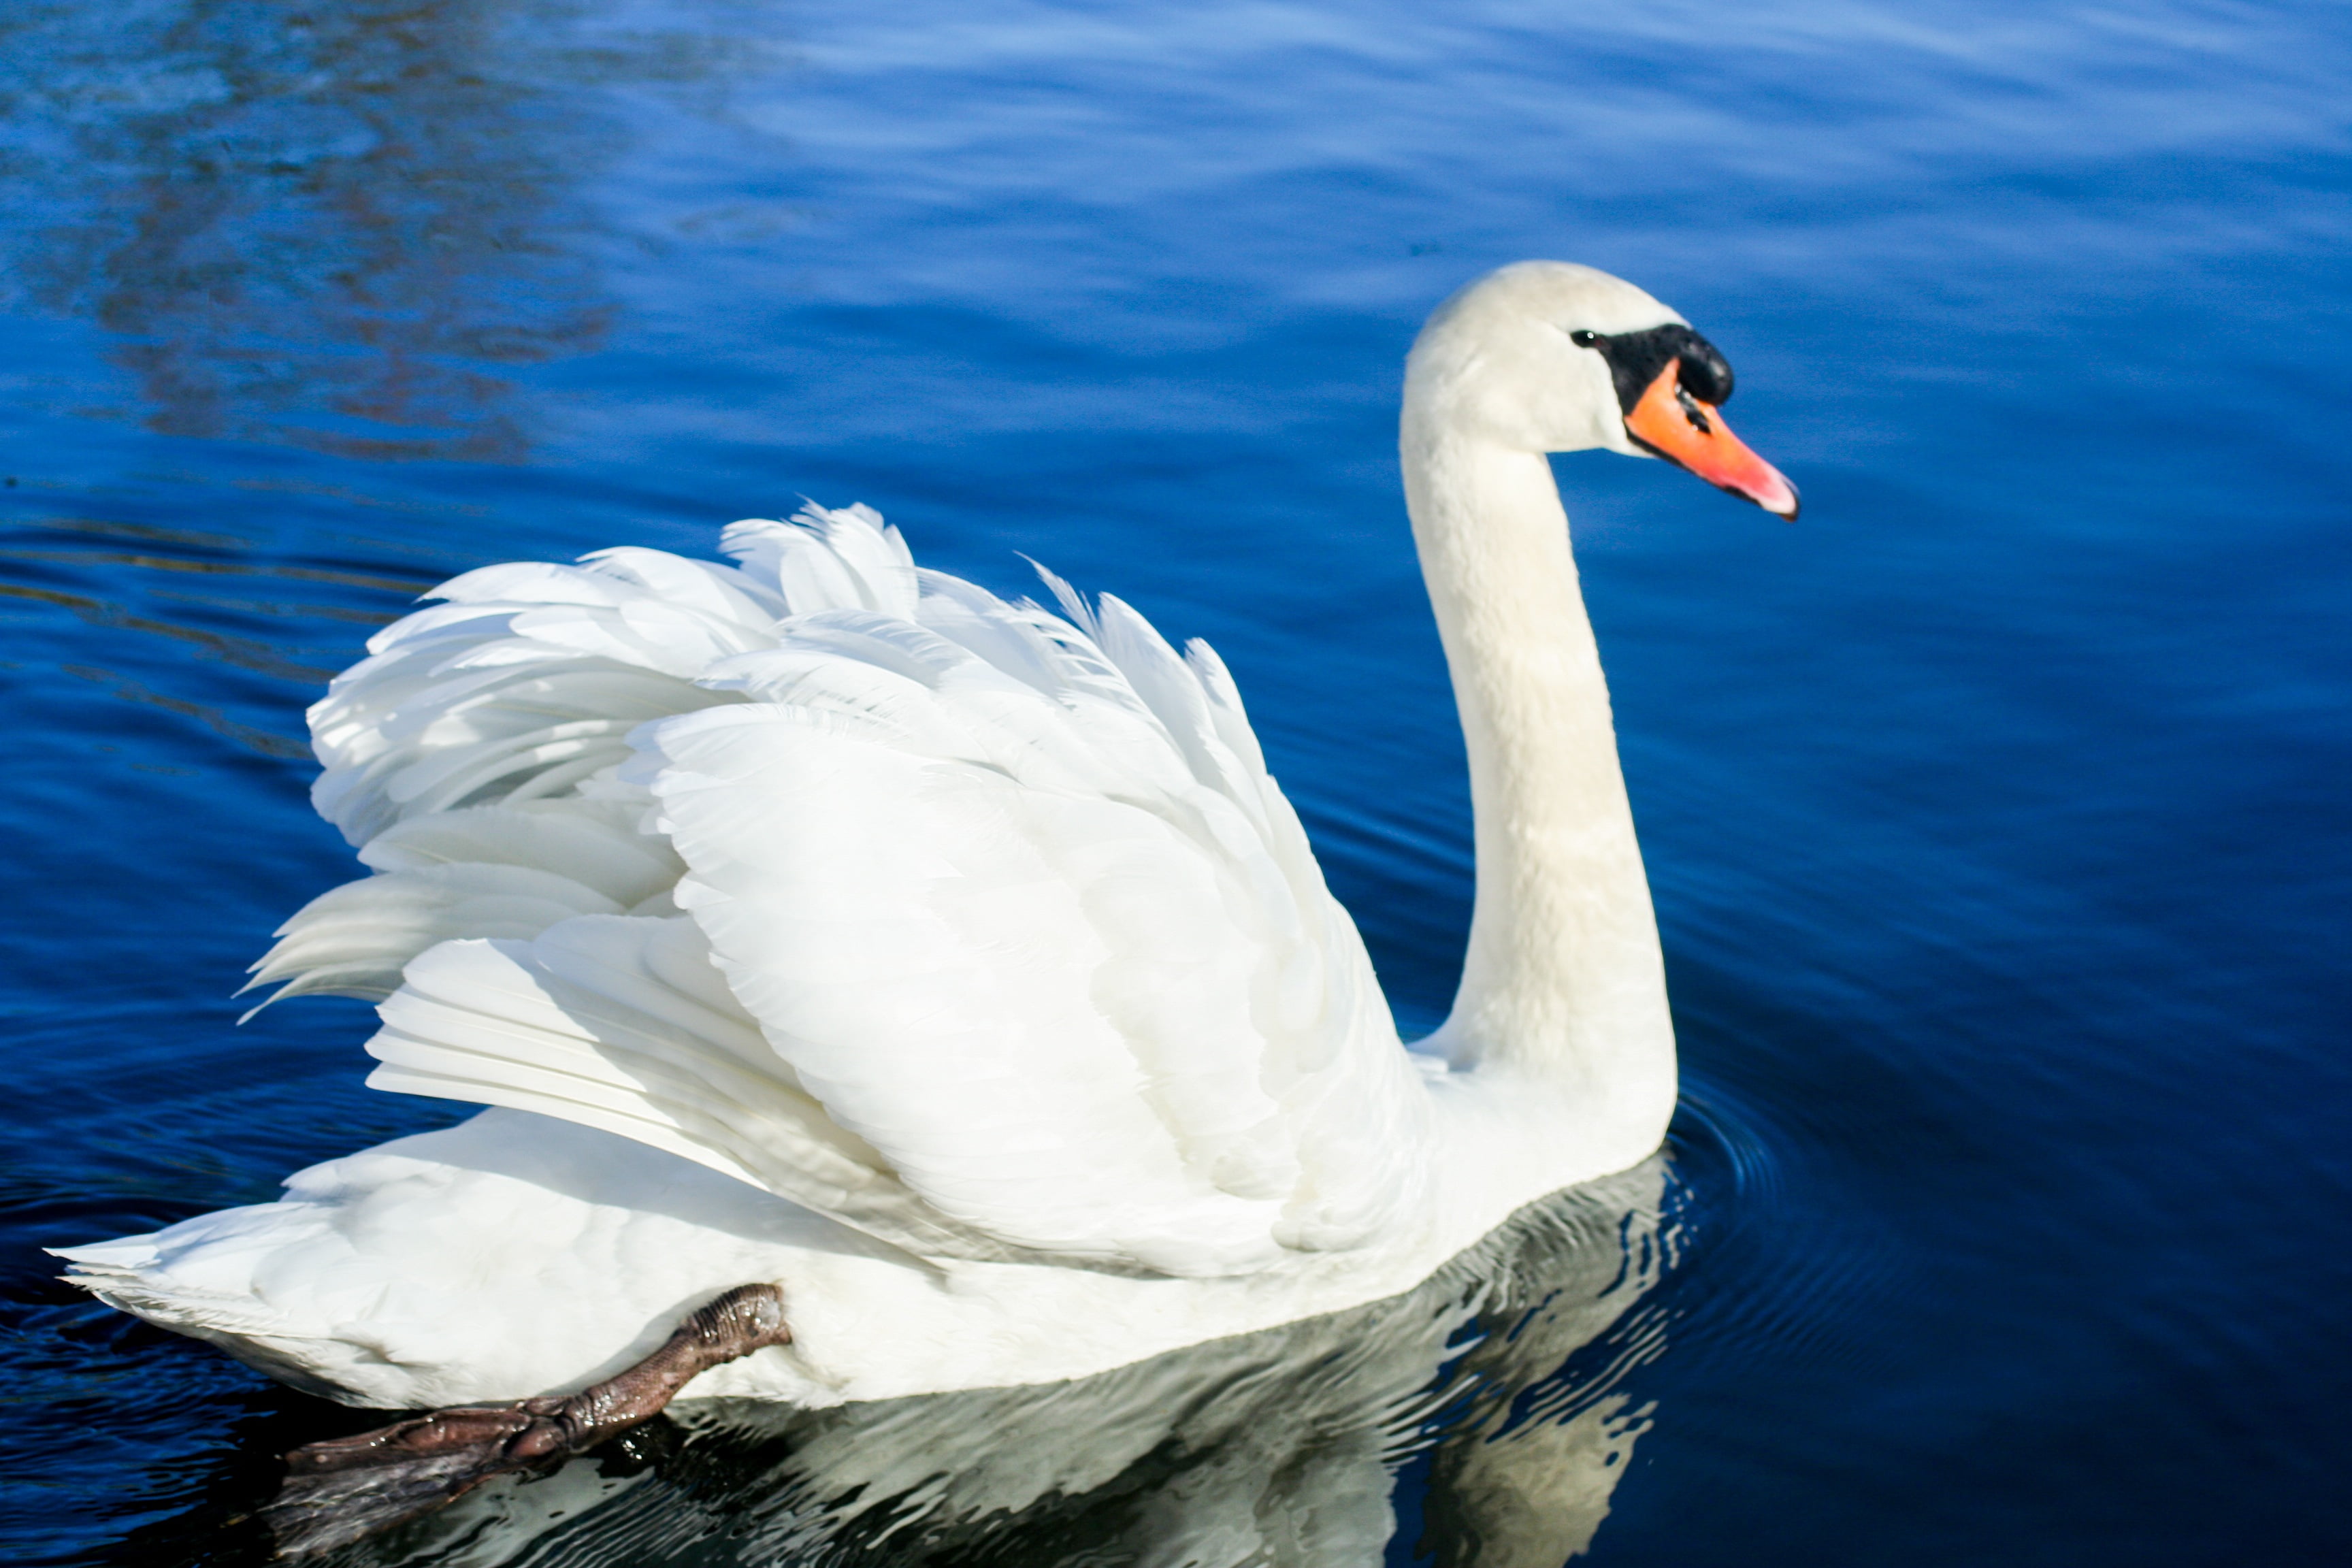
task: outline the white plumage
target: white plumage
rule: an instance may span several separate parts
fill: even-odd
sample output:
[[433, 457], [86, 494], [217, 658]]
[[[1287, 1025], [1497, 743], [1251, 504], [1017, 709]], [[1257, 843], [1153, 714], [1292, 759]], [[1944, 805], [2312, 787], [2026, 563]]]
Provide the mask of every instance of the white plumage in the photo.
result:
[[1420, 1163], [1426, 1110], [1351, 922], [1327, 892], [1295, 815], [1269, 776], [1228, 677], [1205, 644], [1182, 658], [1115, 598], [1091, 612], [1056, 580], [1065, 616], [914, 566], [902, 540], [869, 510], [810, 508], [793, 522], [739, 521], [721, 539], [733, 568], [639, 550], [604, 552], [574, 568], [501, 566], [465, 574], [383, 634], [311, 715], [325, 771], [314, 795], [378, 874], [325, 895], [295, 917], [257, 972], [289, 990], [383, 995], [377, 1087], [521, 1109], [617, 1132], [731, 1174], [917, 1251], [970, 1258], [1072, 1259], [1191, 1277], [1253, 1271], [1283, 1250], [1349, 1247], [1382, 1223]]
[[[1452, 491], [1413, 498], [1415, 522], [1464, 708], [1481, 818], [1479, 917], [1456, 1016], [1420, 1058], [1402, 1047], [1353, 922], [1331, 897], [1220, 660], [1197, 641], [1182, 656], [1117, 598], [1090, 607], [1047, 573], [1059, 614], [916, 566], [898, 533], [863, 506], [729, 527], [722, 565], [638, 548], [467, 573], [379, 636], [310, 714], [322, 772], [313, 797], [373, 874], [316, 899], [282, 928], [254, 984], [382, 999], [373, 1086], [500, 1107], [467, 1123], [299, 1173], [284, 1200], [64, 1254], [105, 1299], [336, 1398], [403, 1406], [573, 1388], [628, 1363], [712, 1290], [759, 1279], [784, 1285], [795, 1342], [707, 1373], [695, 1387], [814, 1403], [1066, 1376], [1404, 1289], [1535, 1196], [1637, 1161], [1658, 1142], [1674, 1073], [1650, 913], [1556, 499], [1539, 458], [1486, 429], [1452, 340], [1538, 327], [1575, 354], [1549, 311], [1612, 330], [1672, 312], [1600, 273], [1504, 271], [1441, 310], [1416, 353], [1406, 416], [1408, 485], [1451, 474]], [[1546, 367], [1599, 398], [1610, 384], [1572, 358]]]

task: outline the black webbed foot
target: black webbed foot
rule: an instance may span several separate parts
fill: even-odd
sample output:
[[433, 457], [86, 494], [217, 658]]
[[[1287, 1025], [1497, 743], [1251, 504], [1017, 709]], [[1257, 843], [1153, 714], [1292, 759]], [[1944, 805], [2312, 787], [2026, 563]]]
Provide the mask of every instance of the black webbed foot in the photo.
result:
[[780, 1289], [771, 1284], [733, 1289], [693, 1314], [658, 1350], [618, 1375], [571, 1395], [546, 1395], [506, 1405], [455, 1407], [414, 1415], [356, 1436], [308, 1445], [287, 1455], [288, 1479], [259, 1517], [270, 1529], [280, 1556], [328, 1550], [429, 1512], [501, 1474], [546, 1470], [654, 1416], [699, 1372], [768, 1346], [790, 1343]]

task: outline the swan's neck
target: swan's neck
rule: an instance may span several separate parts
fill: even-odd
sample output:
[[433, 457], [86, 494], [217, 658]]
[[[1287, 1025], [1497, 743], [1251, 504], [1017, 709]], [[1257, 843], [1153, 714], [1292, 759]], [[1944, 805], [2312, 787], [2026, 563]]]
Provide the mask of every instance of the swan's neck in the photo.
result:
[[1656, 1140], [1675, 1097], [1675, 1052], [1654, 920], [1615, 745], [1609, 696], [1570, 546], [1567, 521], [1546, 458], [1467, 437], [1408, 403], [1402, 447], [1410, 512], [1465, 731], [1475, 825], [1476, 896], [1465, 967], [1454, 1008], [1438, 1038], [1457, 1068], [1507, 1069], [1557, 1084], [1603, 1123]]

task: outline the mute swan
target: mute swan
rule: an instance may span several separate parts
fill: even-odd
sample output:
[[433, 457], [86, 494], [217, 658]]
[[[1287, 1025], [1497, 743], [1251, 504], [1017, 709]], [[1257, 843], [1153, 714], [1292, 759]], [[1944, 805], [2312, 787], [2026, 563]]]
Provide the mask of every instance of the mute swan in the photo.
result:
[[[484, 1414], [391, 1428], [418, 1450], [515, 1438], [536, 1458], [655, 1409], [677, 1387], [813, 1405], [1080, 1377], [1183, 1346], [1357, 1306], [1411, 1289], [1535, 1198], [1638, 1163], [1660, 1145], [1675, 1098], [1675, 1052], [1654, 923], [1549, 451], [1661, 455], [1773, 512], [1794, 516], [1796, 492], [1723, 425], [1730, 368], [1679, 316], [1634, 286], [1582, 266], [1528, 261], [1488, 274], [1436, 310], [1409, 355], [1400, 441], [1408, 506], [1465, 731], [1475, 819], [1476, 899], [1462, 984], [1449, 1019], [1411, 1053], [1402, 1045], [1354, 926], [1330, 895], [1217, 657], [1197, 641], [1181, 657], [1116, 598], [1091, 608], [1049, 574], [1060, 616], [915, 566], [898, 533], [859, 506], [727, 529], [725, 566], [638, 548], [467, 573], [382, 634], [309, 716], [323, 771], [313, 797], [374, 874], [321, 896], [283, 927], [255, 983], [383, 998], [373, 1086], [490, 1105], [472, 1121], [298, 1172], [282, 1199], [60, 1254], [100, 1299], [331, 1399], [392, 1409], [545, 1396], [502, 1426]], [[696, 1331], [670, 1330], [713, 1294], [743, 1282]]]

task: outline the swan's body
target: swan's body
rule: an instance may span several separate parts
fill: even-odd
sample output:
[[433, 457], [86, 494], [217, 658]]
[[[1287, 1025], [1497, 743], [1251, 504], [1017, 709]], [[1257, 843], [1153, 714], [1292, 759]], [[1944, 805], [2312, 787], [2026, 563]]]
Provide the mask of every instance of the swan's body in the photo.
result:
[[[1189, 1347], [1087, 1379], [797, 1411], [771, 1402], [699, 1401], [681, 1417], [697, 1452], [679, 1483], [592, 1459], [526, 1488], [486, 1491], [402, 1544], [401, 1563], [461, 1561], [469, 1568], [555, 1562], [662, 1563], [690, 1540], [698, 1565], [959, 1559], [1062, 1566], [1110, 1563], [1222, 1568], [1373, 1563], [1396, 1529], [1394, 1475], [1409, 1461], [1423, 1470], [1423, 1518], [1454, 1540], [1475, 1539], [1482, 1568], [1557, 1568], [1589, 1544], [1648, 1419], [1617, 1384], [1664, 1348], [1662, 1314], [1635, 1314], [1676, 1248], [1664, 1208], [1664, 1160], [1654, 1157], [1624, 1173], [1538, 1201], [1410, 1291], [1353, 1310]], [[1606, 1331], [1617, 1345], [1565, 1378], [1563, 1363]], [[887, 1522], [887, 1554], [860, 1552]]]
[[340, 1400], [404, 1407], [572, 1389], [629, 1363], [698, 1300], [749, 1279], [782, 1286], [794, 1341], [704, 1373], [693, 1389], [815, 1405], [1070, 1377], [1404, 1291], [1542, 1194], [1637, 1163], [1662, 1141], [1676, 1082], [1661, 960], [1598, 660], [1544, 451], [1654, 448], [1780, 510], [1794, 493], [1675, 393], [1678, 364], [1702, 392], [1721, 361], [1648, 295], [1590, 269], [1531, 262], [1475, 284], [1433, 317], [1410, 361], [1402, 447], [1414, 530], [1463, 715], [1477, 819], [1478, 895], [1461, 993], [1447, 1024], [1413, 1055], [1402, 1046], [1353, 924], [1331, 898], [1213, 653], [1177, 654], [1116, 599], [1055, 616], [915, 567], [897, 535], [862, 508], [729, 530], [730, 567], [637, 550], [468, 574], [381, 637], [310, 716], [325, 773], [315, 797], [377, 874], [323, 897], [289, 921], [260, 979], [384, 997], [375, 1085], [501, 1108], [298, 1174], [286, 1199], [68, 1253], [79, 1280], [116, 1304]]

